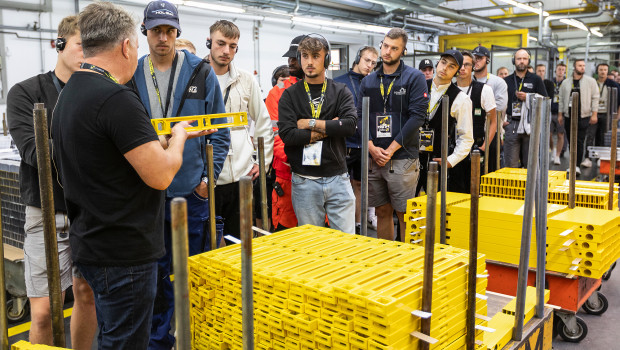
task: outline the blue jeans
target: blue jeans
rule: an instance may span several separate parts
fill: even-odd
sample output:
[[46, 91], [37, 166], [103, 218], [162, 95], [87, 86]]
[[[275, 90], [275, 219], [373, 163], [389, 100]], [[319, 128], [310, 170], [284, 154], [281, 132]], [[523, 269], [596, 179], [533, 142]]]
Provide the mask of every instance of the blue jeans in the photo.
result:
[[[170, 204], [172, 198], [166, 198], [165, 207], [164, 240], [166, 253], [158, 262], [157, 283], [157, 294], [153, 314], [150, 340], [148, 346], [149, 350], [161, 349], [169, 350], [174, 346], [175, 338], [170, 332], [171, 328], [171, 322], [174, 312], [174, 292], [170, 276], [172, 261]], [[195, 192], [185, 197], [187, 203], [189, 256], [201, 253], [210, 248], [210, 240], [207, 231], [209, 213], [208, 208], [208, 200], [198, 196]], [[219, 247], [223, 228], [218, 224], [216, 241]]]
[[331, 177], [322, 177], [318, 179], [310, 179], [292, 173], [292, 202], [294, 210], [300, 225], [308, 224], [318, 226], [325, 226], [325, 216], [327, 216], [331, 228], [347, 233], [355, 234], [355, 200], [348, 173]]
[[131, 350], [146, 349], [149, 341], [149, 333], [156, 290], [157, 263], [153, 262], [142, 265], [133, 266], [107, 267], [79, 264], [75, 264], [94, 292], [97, 320], [99, 329], [98, 340], [98, 349], [126, 349]]

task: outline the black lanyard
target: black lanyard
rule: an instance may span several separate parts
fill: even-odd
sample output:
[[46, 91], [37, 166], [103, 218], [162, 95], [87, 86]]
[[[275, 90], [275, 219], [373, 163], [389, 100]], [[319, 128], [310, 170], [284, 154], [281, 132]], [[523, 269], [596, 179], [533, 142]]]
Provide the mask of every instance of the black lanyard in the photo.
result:
[[521, 90], [523, 86], [525, 77], [526, 77], [527, 73], [526, 71], [526, 73], [522, 79], [521, 78], [521, 82], [517, 90], [517, 86], [516, 73], [513, 74], [513, 75], [515, 86], [516, 91], [515, 92], [515, 97], [517, 93], [517, 92], [521, 92]]
[[353, 91], [353, 93], [356, 100], [357, 98], [357, 90], [355, 86], [355, 84], [351, 76], [351, 74], [348, 74], [349, 80], [350, 80]]
[[106, 70], [102, 68], [92, 64], [88, 63], [82, 63], [80, 66], [81, 69], [88, 69], [96, 72], [105, 76], [114, 82], [118, 84], [119, 84], [119, 81], [114, 77]]
[[165, 110], [162, 102], [160, 92], [158, 86], [157, 79], [155, 75], [154, 68], [149, 55], [148, 59], [149, 63], [149, 68], [152, 79], [156, 92], [162, 113], [162, 118], [166, 118], [167, 116], [171, 98], [172, 94], [172, 89], [174, 82], [175, 75], [178, 58], [178, 54], [176, 52], [172, 65], [169, 82], [168, 89], [166, 97], [166, 103]]
[[58, 93], [60, 94], [62, 88], [60, 84], [59, 80], [56, 75], [55, 72], [52, 72], [52, 79]]
[[471, 82], [470, 83], [470, 84], [466, 93], [467, 95], [471, 97], [470, 93], [473, 85], [473, 81]]

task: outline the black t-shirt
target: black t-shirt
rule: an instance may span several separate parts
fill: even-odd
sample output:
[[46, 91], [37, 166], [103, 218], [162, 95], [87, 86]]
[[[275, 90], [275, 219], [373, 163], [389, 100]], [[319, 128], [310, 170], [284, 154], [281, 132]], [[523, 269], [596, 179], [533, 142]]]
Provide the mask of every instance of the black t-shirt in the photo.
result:
[[[569, 96], [570, 100], [570, 104], [572, 104], [572, 94], [575, 92], [580, 93], [580, 79], [578, 80], [573, 79], [573, 81], [571, 87], [571, 92]], [[579, 100], [577, 112], [579, 116], [580, 116], [582, 104], [581, 102], [581, 98], [577, 99]], [[569, 111], [567, 116], [565, 117], [570, 118], [572, 114], [572, 107], [569, 107]]]
[[[513, 102], [522, 102], [516, 96], [517, 91], [528, 93], [537, 93], [543, 96], [547, 97], [547, 92], [542, 79], [538, 76], [532, 73], [526, 71], [525, 76], [520, 78], [514, 73], [504, 78], [507, 85], [508, 104], [507, 105], [507, 115], [512, 116], [512, 106]], [[518, 117], [514, 119], [520, 118]]]
[[119, 266], [138, 265], [155, 261], [164, 254], [163, 233], [164, 193], [147, 186], [123, 155], [129, 151], [141, 145], [158, 139], [145, 109], [136, 93], [125, 86], [117, 84], [99, 74], [88, 72], [75, 72], [61, 93], [54, 111], [51, 129], [53, 139], [54, 153], [64, 187], [68, 214], [71, 223], [70, 238], [73, 261], [80, 263], [101, 266]]

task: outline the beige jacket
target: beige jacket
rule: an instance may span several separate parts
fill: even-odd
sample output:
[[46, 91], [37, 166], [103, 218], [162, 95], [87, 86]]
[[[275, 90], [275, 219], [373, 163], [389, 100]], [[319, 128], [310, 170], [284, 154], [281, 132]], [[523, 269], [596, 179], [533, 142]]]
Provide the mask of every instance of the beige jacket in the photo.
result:
[[258, 164], [258, 159], [253, 157], [255, 148], [257, 149], [258, 137], [264, 136], [265, 166], [267, 172], [272, 160], [274, 136], [270, 117], [263, 101], [258, 83], [251, 73], [238, 69], [232, 61], [229, 66], [230, 77], [227, 86], [221, 86], [222, 96], [230, 85], [229, 97], [225, 106], [227, 113], [236, 112], [247, 112], [251, 125], [230, 128], [230, 145], [229, 152], [217, 181], [217, 185], [222, 185], [237, 182], [251, 170], [254, 164]]
[[[599, 89], [595, 79], [584, 74], [579, 84], [580, 88], [581, 113], [580, 118], [590, 118], [592, 114], [592, 111], [598, 111], [599, 93]], [[569, 104], [571, 97], [571, 93], [573, 81], [572, 75], [571, 77], [564, 79], [560, 86], [559, 97], [559, 107], [558, 111], [562, 113], [564, 117], [569, 117]]]

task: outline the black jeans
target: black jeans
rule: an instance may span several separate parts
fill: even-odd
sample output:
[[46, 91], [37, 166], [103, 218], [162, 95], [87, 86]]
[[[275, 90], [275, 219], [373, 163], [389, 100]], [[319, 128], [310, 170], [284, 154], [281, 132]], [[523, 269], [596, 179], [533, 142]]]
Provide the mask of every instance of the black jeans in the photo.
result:
[[[577, 135], [577, 166], [579, 166], [583, 159], [585, 151], [584, 144], [585, 146], [585, 140], [587, 132], [589, 126], [589, 122], [590, 118], [586, 117], [585, 119], [580, 117], [578, 122]], [[564, 118], [564, 125], [569, 142], [570, 144], [571, 136], [570, 126], [571, 124], [571, 118]]]

